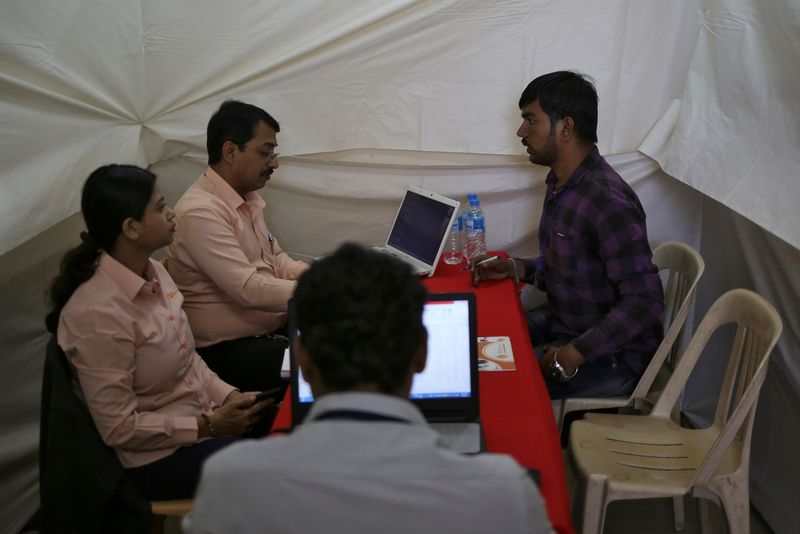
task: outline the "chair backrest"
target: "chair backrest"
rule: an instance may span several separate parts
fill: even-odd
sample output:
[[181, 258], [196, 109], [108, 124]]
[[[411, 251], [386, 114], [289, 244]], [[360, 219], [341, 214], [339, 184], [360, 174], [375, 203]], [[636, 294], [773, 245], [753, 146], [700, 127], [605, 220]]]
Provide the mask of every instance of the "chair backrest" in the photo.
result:
[[105, 532], [138, 533], [149, 532], [151, 519], [150, 505], [124, 476], [122, 467], [114, 451], [103, 442], [87, 408], [74, 392], [71, 369], [54, 335], [47, 346], [43, 378], [40, 430], [40, 476], [41, 532]]
[[697, 329], [665, 389], [652, 411], [652, 415], [668, 417], [700, 356], [714, 332], [722, 326], [735, 323], [736, 329], [718, 401], [713, 425], [720, 431], [695, 476], [695, 482], [707, 480], [712, 474], [735, 438], [742, 442], [742, 458], [749, 458], [749, 445], [754, 413], [759, 393], [767, 372], [768, 358], [782, 331], [782, 322], [774, 307], [756, 293], [745, 289], [735, 289], [723, 294], [710, 308]]
[[665, 306], [663, 314], [664, 338], [632, 394], [630, 399], [645, 399], [665, 362], [671, 369], [677, 364], [686, 320], [693, 304], [697, 284], [706, 266], [700, 254], [688, 245], [672, 241], [660, 244], [653, 252], [653, 261], [660, 271], [668, 271], [664, 290]]
[[664, 286], [665, 308], [663, 316], [663, 323], [665, 335], [672, 328], [677, 329], [677, 335], [668, 354], [665, 363], [674, 370], [681, 348], [685, 322], [692, 305], [697, 284], [705, 268], [704, 261], [699, 253], [691, 247], [683, 243], [672, 241], [660, 244], [653, 252], [653, 261], [660, 271], [667, 271], [668, 275]]

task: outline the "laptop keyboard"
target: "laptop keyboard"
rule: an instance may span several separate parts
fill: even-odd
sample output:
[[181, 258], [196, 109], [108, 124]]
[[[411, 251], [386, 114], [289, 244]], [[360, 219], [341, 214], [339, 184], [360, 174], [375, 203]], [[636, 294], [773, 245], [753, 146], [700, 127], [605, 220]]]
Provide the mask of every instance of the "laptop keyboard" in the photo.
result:
[[445, 445], [452, 450], [465, 454], [474, 454], [482, 452], [481, 439], [481, 429], [479, 423], [475, 422], [441, 422], [437, 423], [430, 423], [430, 426], [440, 434], [443, 439]]

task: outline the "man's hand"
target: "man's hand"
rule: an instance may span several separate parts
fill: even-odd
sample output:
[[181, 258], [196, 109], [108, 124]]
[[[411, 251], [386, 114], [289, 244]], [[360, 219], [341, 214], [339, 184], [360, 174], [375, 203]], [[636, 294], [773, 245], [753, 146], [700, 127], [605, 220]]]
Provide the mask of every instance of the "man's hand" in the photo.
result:
[[515, 263], [510, 259], [500, 259], [480, 265], [475, 265], [489, 256], [484, 255], [473, 257], [469, 262], [469, 266], [473, 269], [472, 280], [473, 285], [477, 285], [482, 280], [495, 280], [509, 278], [514, 278]]
[[558, 353], [557, 359], [559, 364], [563, 367], [567, 375], [572, 376], [579, 365], [587, 361], [571, 343], [560, 347], [549, 346], [545, 348], [545, 352], [540, 362], [542, 373], [546, 376], [552, 376], [552, 369], [556, 353]]

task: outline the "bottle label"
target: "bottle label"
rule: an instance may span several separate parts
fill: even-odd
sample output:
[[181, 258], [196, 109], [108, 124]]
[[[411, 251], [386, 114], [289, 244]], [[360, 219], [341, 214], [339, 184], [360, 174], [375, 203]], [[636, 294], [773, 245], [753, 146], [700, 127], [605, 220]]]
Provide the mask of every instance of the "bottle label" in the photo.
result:
[[476, 219], [472, 219], [472, 222], [473, 230], [478, 231], [486, 230], [485, 229], [485, 222], [484, 218], [474, 218]]

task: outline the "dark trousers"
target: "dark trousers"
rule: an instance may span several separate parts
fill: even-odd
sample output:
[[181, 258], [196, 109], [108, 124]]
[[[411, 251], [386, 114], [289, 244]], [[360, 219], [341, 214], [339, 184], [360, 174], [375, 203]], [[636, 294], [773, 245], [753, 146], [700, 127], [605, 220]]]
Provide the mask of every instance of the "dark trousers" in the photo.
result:
[[[222, 380], [243, 392], [254, 391], [263, 391], [278, 387], [285, 389], [288, 382], [281, 378], [281, 369], [284, 352], [288, 345], [288, 339], [281, 335], [267, 335], [241, 338], [225, 341], [206, 347], [196, 349], [211, 370], [215, 372]], [[268, 410], [263, 419], [246, 434], [247, 437], [264, 437], [271, 427], [277, 412], [277, 405]]]
[[224, 341], [207, 347], [197, 348], [197, 351], [209, 367], [224, 381], [232, 385], [241, 391], [262, 391], [281, 386], [283, 382], [280, 375], [284, 352], [288, 345], [287, 339], [282, 336], [267, 335], [242, 338]]
[[125, 470], [126, 476], [139, 490], [147, 500], [164, 500], [187, 499], [194, 497], [203, 464], [208, 457], [223, 448], [242, 439], [231, 437], [218, 437], [179, 448], [169, 456], [145, 465]]
[[[544, 373], [545, 382], [552, 400], [573, 397], [607, 397], [627, 395], [632, 392], [641, 377], [625, 363], [612, 355], [598, 357], [587, 361], [579, 367], [577, 375], [569, 381], [563, 383], [553, 380], [548, 374]], [[527, 320], [531, 339], [537, 358], [541, 359], [547, 346], [562, 346], [570, 343], [571, 338], [554, 334], [552, 330], [553, 318], [548, 306], [541, 306], [528, 313]]]

